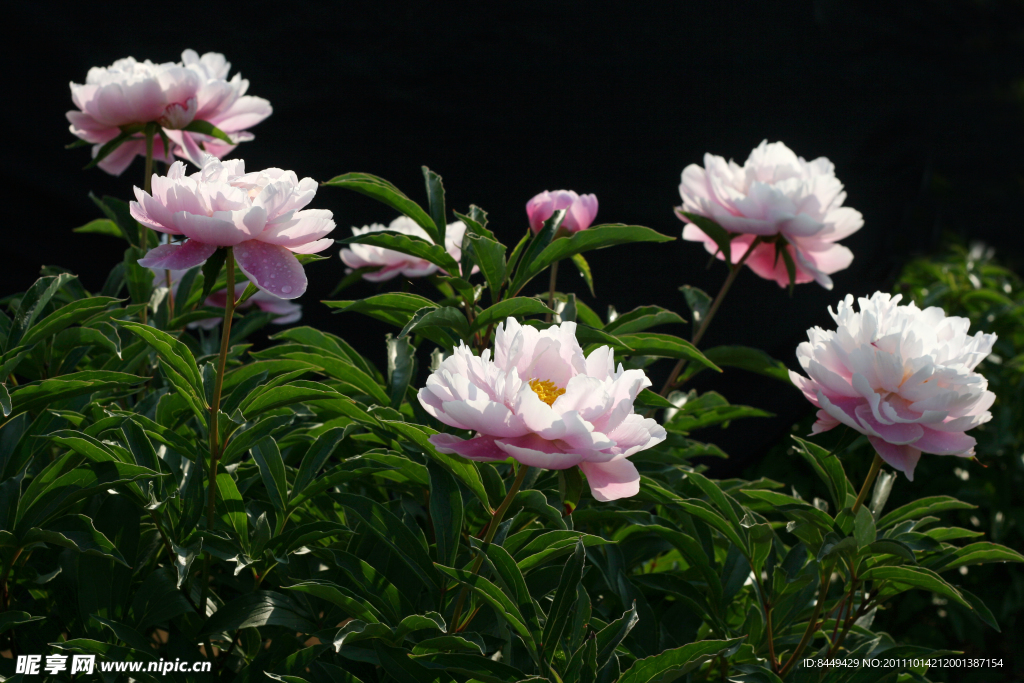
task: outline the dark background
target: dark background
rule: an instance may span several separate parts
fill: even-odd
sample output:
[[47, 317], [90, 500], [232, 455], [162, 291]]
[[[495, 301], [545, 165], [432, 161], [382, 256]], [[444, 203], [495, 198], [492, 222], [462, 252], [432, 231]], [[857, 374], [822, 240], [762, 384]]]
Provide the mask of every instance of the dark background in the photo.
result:
[[[472, 202], [487, 210], [498, 237], [513, 244], [525, 228], [524, 203], [540, 190], [566, 188], [599, 196], [599, 222], [639, 223], [678, 237], [682, 226], [672, 213], [681, 171], [709, 151], [741, 162], [762, 139], [781, 140], [806, 159], [828, 156], [849, 193], [846, 204], [863, 212], [866, 227], [844, 242], [857, 254], [851, 269], [838, 273], [831, 293], [813, 284], [799, 286], [793, 296], [747, 271], [742, 274], [704, 342], [756, 345], [794, 367], [794, 350], [808, 326], [832, 324], [825, 309], [848, 292], [859, 295], [886, 288], [906, 258], [936, 248], [944, 231], [992, 243], [1005, 258], [1019, 264], [1024, 193], [1024, 130], [1018, 80], [1024, 75], [1024, 5], [1018, 1], [860, 2], [830, 0], [779, 2], [631, 3], [531, 2], [488, 6], [441, 3], [247, 3], [239, 5], [107, 3], [65, 15], [54, 5], [21, 5], [8, 25], [2, 185], [6, 193], [2, 294], [25, 290], [45, 263], [72, 268], [89, 288], [99, 289], [109, 268], [122, 257], [123, 242], [69, 231], [99, 215], [86, 193], [131, 198], [131, 186], [142, 182], [141, 158], [120, 179], [80, 168], [89, 160], [86, 149], [67, 150], [68, 81], [83, 82], [88, 68], [128, 56], [175, 62], [184, 48], [222, 52], [250, 82], [249, 93], [270, 99], [275, 111], [235, 153], [253, 170], [276, 165], [322, 181], [351, 170], [384, 176], [422, 203], [424, 163], [444, 176], [449, 209], [464, 211]], [[601, 306], [584, 296], [601, 314], [610, 303], [620, 311], [651, 303], [686, 312], [678, 286], [690, 283], [714, 294], [726, 274], [718, 263], [708, 271], [703, 247], [683, 242], [622, 247], [589, 254]], [[734, 456], [717, 473], [733, 475], [775, 441], [810, 408], [796, 390], [738, 371], [699, 380], [698, 386], [777, 413], [777, 418], [708, 435]], [[320, 304], [344, 273], [333, 249], [332, 260], [311, 265], [303, 321], [344, 336], [381, 365], [385, 326], [355, 314], [333, 316]], [[323, 187], [312, 206], [334, 210], [340, 239], [352, 225], [391, 221], [394, 212], [360, 195]], [[584, 289], [571, 267], [559, 278], [562, 288]], [[369, 296], [376, 287], [363, 282], [344, 293], [346, 298]], [[669, 369], [667, 360], [650, 371], [657, 389]], [[664, 330], [688, 337], [689, 329]]]

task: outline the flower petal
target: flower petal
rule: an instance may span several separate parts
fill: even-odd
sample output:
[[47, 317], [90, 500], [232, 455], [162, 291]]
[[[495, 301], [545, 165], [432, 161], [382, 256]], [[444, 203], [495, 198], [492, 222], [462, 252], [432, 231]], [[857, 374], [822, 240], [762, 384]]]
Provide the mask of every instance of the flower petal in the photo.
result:
[[896, 470], [904, 472], [909, 481], [913, 481], [914, 470], [921, 455], [921, 450], [909, 445], [894, 445], [874, 436], [868, 436], [868, 440], [882, 459]]
[[215, 253], [218, 247], [190, 239], [182, 244], [164, 244], [150, 250], [138, 263], [143, 267], [172, 270], [186, 270], [202, 264]]
[[462, 439], [454, 435], [441, 433], [429, 436], [429, 440], [441, 453], [454, 453], [471, 460], [486, 462], [506, 460], [509, 455], [496, 446], [493, 437], [480, 436], [470, 439]]
[[234, 246], [234, 256], [243, 272], [260, 290], [283, 299], [293, 299], [302, 295], [306, 290], [307, 280], [302, 266], [291, 252], [285, 248], [254, 240], [248, 240]]
[[593, 496], [597, 501], [606, 502], [637, 495], [640, 487], [640, 476], [636, 468], [628, 459], [623, 458], [618, 460], [600, 463], [588, 462], [581, 462], [580, 468], [586, 476]]

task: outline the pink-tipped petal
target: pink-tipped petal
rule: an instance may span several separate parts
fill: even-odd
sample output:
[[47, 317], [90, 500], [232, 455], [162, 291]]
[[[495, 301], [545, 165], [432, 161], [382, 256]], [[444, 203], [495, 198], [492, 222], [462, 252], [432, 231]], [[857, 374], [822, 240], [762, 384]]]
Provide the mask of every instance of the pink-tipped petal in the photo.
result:
[[636, 468], [627, 458], [600, 463], [590, 462], [580, 463], [580, 468], [586, 476], [588, 484], [595, 499], [602, 502], [607, 502], [637, 495], [640, 487], [640, 476]]
[[181, 244], [164, 244], [150, 250], [143, 258], [138, 261], [139, 265], [149, 268], [172, 270], [186, 270], [202, 264], [216, 252], [218, 246], [202, 243], [191, 239]]
[[921, 450], [909, 445], [894, 445], [874, 436], [868, 436], [868, 440], [882, 459], [896, 470], [904, 472], [909, 481], [913, 481], [915, 467], [921, 456]]
[[235, 258], [243, 272], [259, 289], [282, 299], [296, 299], [304, 293], [308, 283], [302, 266], [291, 252], [285, 248], [254, 240], [250, 240], [240, 243], [234, 247]]
[[493, 438], [480, 436], [470, 439], [462, 439], [454, 435], [441, 433], [429, 436], [429, 440], [441, 453], [454, 453], [471, 460], [486, 462], [502, 461], [508, 459], [508, 454], [503, 451], [496, 446]]

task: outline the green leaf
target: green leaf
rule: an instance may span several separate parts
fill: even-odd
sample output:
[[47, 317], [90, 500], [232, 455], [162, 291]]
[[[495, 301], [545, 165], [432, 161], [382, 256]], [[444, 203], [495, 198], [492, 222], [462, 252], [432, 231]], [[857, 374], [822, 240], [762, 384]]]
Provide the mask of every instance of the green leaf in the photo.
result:
[[458, 275], [460, 266], [444, 247], [443, 242], [434, 244], [415, 236], [388, 230], [384, 231], [369, 232], [336, 241], [337, 246], [343, 246], [351, 244], [366, 244], [414, 256], [432, 263], [451, 275]]
[[635, 600], [630, 608], [619, 618], [611, 622], [597, 632], [595, 639], [597, 650], [596, 656], [597, 670], [600, 671], [614, 654], [615, 650], [630, 632], [639, 620], [636, 609]]
[[513, 317], [520, 321], [524, 316], [554, 314], [552, 310], [538, 299], [531, 297], [513, 297], [500, 302], [482, 311], [474, 320], [469, 332], [474, 332], [492, 325], [502, 323], [509, 317]]
[[25, 334], [20, 343], [26, 346], [48, 337], [103, 310], [119, 300], [109, 297], [90, 297], [90, 298], [74, 301], [53, 312], [44, 319], [33, 325]]
[[249, 549], [249, 537], [247, 517], [244, 501], [231, 474], [227, 472], [217, 473], [216, 482], [218, 493], [218, 507], [224, 511], [220, 518], [235, 532], [235, 537], [244, 549]]
[[[847, 507], [847, 500], [853, 489], [846, 476], [840, 460], [836, 455], [809, 441], [793, 436], [797, 449], [827, 487], [837, 511], [840, 511]], [[883, 519], [876, 526], [880, 529], [884, 528]]]
[[283, 587], [287, 590], [293, 590], [314, 596], [340, 607], [348, 617], [370, 623], [380, 623], [384, 620], [378, 611], [371, 606], [362, 598], [348, 589], [328, 581], [318, 580], [308, 580], [300, 583]]
[[691, 343], [681, 338], [666, 334], [650, 333], [617, 335], [619, 340], [633, 349], [630, 355], [641, 355], [684, 359], [696, 362], [718, 372], [723, 372], [716, 364], [707, 358]]
[[336, 501], [352, 512], [362, 521], [366, 528], [385, 544], [414, 574], [429, 590], [440, 590], [439, 579], [421, 538], [416, 536], [399, 518], [378, 503], [362, 496], [346, 493], [338, 493], [333, 496]]
[[701, 215], [683, 211], [678, 207], [675, 212], [682, 218], [687, 219], [714, 241], [725, 258], [726, 263], [732, 264], [731, 251], [731, 243], [732, 235], [716, 222], [711, 219]]
[[438, 562], [447, 565], [453, 565], [458, 551], [459, 540], [463, 526], [464, 513], [462, 496], [456, 480], [448, 471], [432, 460], [428, 460], [426, 464], [429, 477], [429, 510], [434, 532]]
[[390, 401], [390, 407], [398, 409], [402, 402], [415, 370], [415, 363], [414, 350], [408, 339], [401, 336], [394, 338], [388, 335], [386, 339], [387, 351], [387, 372]]
[[0, 634], [5, 633], [13, 627], [23, 624], [46, 619], [44, 616], [33, 616], [26, 612], [22, 611], [8, 611], [0, 614]]
[[653, 327], [666, 324], [685, 323], [684, 319], [674, 312], [658, 306], [642, 306], [625, 313], [619, 314], [604, 326], [604, 331], [618, 335], [641, 332]]
[[936, 573], [926, 568], [918, 566], [876, 566], [869, 569], [860, 576], [861, 580], [885, 581], [889, 582], [883, 592], [898, 593], [911, 588], [919, 588], [928, 590], [953, 600], [969, 609], [973, 609], [970, 604], [957, 589], [950, 585]]
[[205, 396], [201, 374], [190, 349], [183, 343], [165, 332], [143, 324], [129, 321], [117, 321], [120, 326], [127, 329], [144, 341], [155, 350], [162, 360], [182, 376], [199, 397]]
[[349, 427], [339, 428], [330, 429], [320, 434], [305, 452], [292, 486], [291, 494], [292, 498], [302, 492], [308, 484], [312, 482], [320, 470], [337, 449], [342, 440], [353, 430]]
[[[704, 355], [718, 366], [734, 367], [777, 379], [787, 384], [791, 384], [788, 370], [783, 363], [772, 358], [766, 353], [759, 349], [741, 346], [719, 346], [704, 351]], [[690, 376], [697, 373], [689, 373]]]
[[97, 165], [125, 142], [132, 138], [138, 131], [129, 129], [130, 130], [124, 130], [111, 140], [102, 145], [89, 163], [83, 168], [87, 170], [92, 168]]
[[322, 185], [349, 189], [373, 198], [391, 207], [412, 219], [426, 231], [435, 244], [443, 245], [443, 239], [439, 239], [439, 231], [433, 219], [417, 204], [411, 200], [393, 185], [384, 179], [366, 173], [347, 173], [326, 181]]
[[699, 397], [689, 400], [680, 407], [665, 424], [666, 429], [676, 432], [690, 432], [694, 430], [718, 424], [726, 423], [736, 419], [752, 417], [772, 417], [771, 413], [749, 406], [727, 404], [725, 399], [715, 392], [709, 392]]
[[55, 295], [67, 284], [76, 277], [66, 273], [55, 276], [48, 276], [40, 278], [21, 296], [14, 310], [4, 349], [13, 349], [18, 346], [22, 338], [35, 323]]
[[777, 254], [781, 255], [785, 265], [789, 281], [789, 291], [791, 296], [796, 283], [796, 266], [789, 248], [789, 244], [783, 239], [776, 245]]
[[994, 615], [981, 598], [961, 587], [957, 588], [963, 597], [970, 605], [977, 617], [996, 631], [1001, 633], [1001, 630]]
[[573, 467], [565, 470], [558, 470], [558, 481], [559, 493], [563, 508], [562, 515], [570, 515], [574, 512], [578, 505], [585, 487], [579, 468]]
[[507, 274], [507, 267], [505, 259], [506, 246], [495, 240], [473, 232], [467, 231], [463, 241], [463, 248], [480, 268], [482, 272], [490, 290], [492, 303], [497, 301], [502, 287], [505, 282]]
[[498, 587], [487, 579], [477, 574], [444, 566], [437, 564], [436, 569], [445, 575], [469, 586], [474, 592], [494, 609], [497, 616], [506, 620], [532, 651], [536, 651], [537, 645], [524, 617], [514, 602]]
[[435, 673], [419, 664], [410, 658], [407, 650], [389, 646], [379, 640], [372, 640], [373, 650], [381, 667], [390, 679], [394, 679], [398, 683], [446, 683], [452, 680], [445, 673]]
[[877, 527], [882, 530], [907, 520], [916, 519], [939, 512], [962, 509], [974, 509], [976, 506], [956, 499], [945, 495], [921, 498], [894, 510], [878, 520]]
[[272, 387], [267, 390], [253, 394], [240, 405], [239, 409], [246, 418], [250, 420], [264, 412], [304, 402], [336, 398], [340, 396], [338, 392], [322, 383], [302, 380], [295, 380], [288, 384]]
[[145, 382], [147, 378], [119, 372], [101, 371], [82, 371], [63, 375], [57, 378], [45, 379], [21, 385], [11, 392], [12, 414], [31, 412], [48, 407], [57, 402], [83, 395], [105, 390], [126, 389]]
[[115, 237], [124, 238], [124, 234], [115, 222], [109, 219], [95, 219], [84, 225], [73, 229], [75, 233], [98, 234], [108, 235]]
[[876, 533], [876, 529], [874, 519], [871, 513], [863, 504], [857, 511], [854, 523], [854, 537], [856, 540], [857, 546], [862, 548], [867, 546], [875, 541]]
[[44, 526], [46, 521], [56, 516], [79, 501], [112, 487], [139, 479], [160, 476], [157, 472], [135, 465], [115, 461], [93, 462], [82, 462], [82, 457], [75, 453], [68, 453], [52, 462], [35, 477], [24, 492], [19, 506], [16, 530], [21, 533], [31, 528]]
[[940, 565], [932, 567], [939, 571], [947, 571], [964, 566], [995, 562], [1024, 562], [1024, 556], [1012, 549], [999, 544], [988, 542], [976, 542], [957, 549], [943, 560]]
[[523, 236], [514, 248], [507, 262], [507, 271], [510, 275], [515, 272], [516, 267], [533, 235], [531, 230], [527, 229]]
[[193, 543], [185, 546], [179, 546], [172, 542], [171, 546], [174, 553], [173, 561], [177, 572], [177, 587], [180, 588], [189, 576], [191, 567], [196, 557], [201, 553], [203, 541], [202, 537], [198, 537]]
[[205, 262], [200, 269], [203, 276], [203, 286], [198, 301], [205, 301], [215, 289], [222, 287], [226, 288], [226, 279], [222, 280], [220, 275], [224, 271], [227, 255], [227, 249], [223, 248], [218, 248]]
[[385, 294], [376, 295], [359, 301], [350, 301], [346, 300], [322, 302], [329, 307], [336, 309], [338, 313], [351, 312], [358, 312], [401, 328], [405, 326], [416, 312], [425, 307], [437, 307], [437, 304], [421, 296], [409, 293], [394, 292]]
[[746, 637], [741, 637], [727, 640], [708, 640], [696, 642], [681, 647], [666, 650], [656, 655], [634, 661], [618, 680], [618, 683], [666, 683], [686, 674], [697, 668], [709, 659], [718, 656], [730, 657], [739, 647]]
[[105, 196], [101, 199], [90, 193], [89, 197], [104, 214], [107, 218], [115, 223], [126, 240], [133, 246], [139, 246], [139, 225], [130, 214], [130, 207], [128, 203], [113, 197]]
[[590, 266], [582, 254], [574, 254], [571, 259], [587, 286], [591, 296], [595, 297], [593, 278]]
[[[446, 226], [445, 195], [441, 177], [424, 165], [421, 169], [425, 180], [429, 213], [437, 231], [432, 237], [437, 245], [444, 249], [445, 243]], [[456, 275], [460, 272], [457, 267], [452, 270], [445, 269], [452, 275]]]
[[[509, 265], [509, 271], [515, 273], [509, 288], [509, 293], [513, 296], [517, 295], [521, 289], [530, 279], [523, 274], [532, 268], [532, 263], [542, 251], [548, 247], [561, 226], [566, 214], [566, 210], [556, 210], [543, 224], [542, 228], [531, 237], [531, 231], [527, 232], [525, 247], [521, 250], [518, 244], [512, 255]], [[518, 267], [513, 271], [513, 265], [519, 259]], [[544, 267], [539, 267], [535, 274], [541, 272]]]
[[635, 400], [635, 404], [649, 408], [675, 408], [676, 406], [663, 397], [649, 389], [645, 389], [640, 392]]
[[886, 554], [890, 554], [905, 559], [913, 564], [917, 564], [917, 560], [913, 550], [903, 542], [890, 539], [882, 539], [870, 543], [865, 546], [866, 550], [873, 555]]
[[581, 581], [586, 557], [586, 550], [581, 538], [579, 539], [572, 556], [564, 567], [548, 613], [540, 645], [542, 652], [546, 651], [549, 657], [554, 654], [565, 628], [570, 609], [574, 604], [576, 599], [577, 587]]
[[575, 294], [570, 293], [565, 295], [565, 300], [563, 305], [557, 306], [557, 314], [554, 321], [558, 323], [563, 322], [576, 322], [577, 311]]
[[239, 629], [266, 626], [282, 626], [293, 632], [312, 633], [318, 630], [316, 624], [309, 620], [300, 610], [297, 605], [286, 596], [273, 591], [261, 590], [245, 594], [220, 607], [205, 623], [199, 633], [199, 637], [224, 633], [232, 634]]
[[125, 566], [129, 566], [121, 554], [110, 540], [96, 529], [91, 519], [83, 515], [72, 514], [61, 517], [49, 523], [45, 529], [33, 528], [27, 531], [22, 537], [21, 542], [25, 546], [40, 542], [62, 547], [71, 548], [83, 554], [108, 558]]
[[138, 264], [138, 260], [144, 256], [145, 250], [134, 246], [125, 250], [123, 262], [125, 281], [132, 303], [144, 307], [148, 307], [152, 298], [155, 273], [153, 271]]
[[230, 145], [238, 144], [233, 140], [223, 131], [208, 121], [198, 120], [194, 120], [181, 130], [203, 134], [220, 140]]
[[262, 480], [271, 502], [276, 510], [283, 511], [288, 497], [288, 492], [284, 462], [277, 444], [272, 437], [266, 436], [252, 447], [250, 451], [259, 468]]
[[322, 369], [323, 373], [333, 378], [349, 384], [377, 401], [379, 405], [385, 405], [390, 401], [388, 396], [375, 379], [353, 364], [347, 357], [343, 359], [331, 355], [300, 352], [286, 353], [284, 357], [305, 362]]
[[[429, 669], [461, 674], [472, 680], [488, 683], [514, 683], [527, 679], [526, 674], [515, 668], [487, 657], [460, 653], [428, 653], [419, 655], [413, 653], [412, 660]], [[422, 647], [424, 640], [417, 647]]]
[[691, 312], [694, 327], [699, 327], [703, 321], [712, 303], [711, 297], [706, 293], [698, 288], [686, 285], [679, 288], [682, 293]]
[[9, 416], [13, 409], [12, 399], [5, 384], [0, 383], [0, 409], [2, 409], [3, 415], [5, 417]]
[[452, 454], [441, 453], [430, 443], [429, 437], [438, 433], [430, 427], [403, 422], [387, 420], [381, 420], [379, 425], [413, 443], [432, 459], [446, 469], [472, 492], [479, 500], [488, 514], [492, 512], [487, 494], [476, 463]]
[[676, 239], [657, 232], [647, 227], [616, 224], [595, 226], [575, 233], [569, 237], [551, 241], [535, 258], [530, 253], [524, 254], [522, 265], [517, 273], [511, 291], [515, 293], [534, 277], [554, 262], [588, 251], [633, 242], [667, 242]]
[[461, 340], [469, 337], [469, 325], [465, 315], [456, 308], [448, 306], [441, 307], [429, 306], [417, 311], [399, 333], [398, 338], [403, 339], [414, 331], [421, 335], [425, 329], [438, 328], [443, 331], [450, 331], [456, 334]]
[[292, 415], [277, 415], [265, 418], [257, 422], [251, 423], [247, 428], [236, 431], [222, 453], [221, 459], [226, 464], [231, 464], [242, 454], [252, 448], [262, 439], [270, 436], [281, 429], [292, 423], [294, 419]]

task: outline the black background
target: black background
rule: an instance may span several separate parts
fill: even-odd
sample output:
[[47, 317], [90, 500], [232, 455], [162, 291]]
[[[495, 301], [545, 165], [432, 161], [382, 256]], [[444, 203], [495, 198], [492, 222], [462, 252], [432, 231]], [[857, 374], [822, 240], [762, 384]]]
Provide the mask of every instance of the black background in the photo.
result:
[[[678, 237], [681, 225], [673, 215], [681, 169], [710, 152], [741, 162], [762, 139], [783, 141], [802, 157], [830, 157], [866, 227], [844, 242], [857, 254], [852, 267], [836, 275], [833, 292], [807, 283], [792, 296], [745, 271], [704, 342], [755, 345], [794, 366], [794, 348], [808, 326], [831, 324], [826, 309], [847, 292], [860, 295], [888, 287], [903, 261], [937, 247], [944, 231], [992, 243], [1011, 263], [1019, 259], [1024, 175], [1022, 116], [1017, 81], [1024, 73], [1024, 10], [1020, 2], [982, 0], [730, 2], [307, 3], [97, 3], [93, 5], [22, 4], [7, 26], [2, 184], [5, 194], [2, 294], [25, 290], [45, 262], [71, 268], [94, 290], [124, 250], [117, 239], [69, 232], [99, 215], [86, 193], [131, 198], [131, 185], [142, 183], [141, 159], [116, 179], [96, 169], [82, 172], [88, 150], [67, 150], [68, 81], [83, 82], [88, 68], [128, 56], [175, 62], [184, 48], [222, 52], [250, 82], [249, 93], [270, 99], [275, 114], [253, 129], [257, 139], [235, 150], [251, 171], [275, 165], [321, 181], [351, 170], [384, 176], [422, 203], [422, 164], [444, 176], [449, 209], [464, 211], [472, 202], [487, 210], [498, 237], [513, 244], [525, 228], [524, 202], [541, 190], [565, 188], [598, 195], [600, 222], [638, 223]], [[707, 271], [704, 248], [680, 241], [663, 245], [626, 246], [589, 254], [600, 304], [582, 297], [600, 312], [652, 303], [686, 312], [677, 286], [690, 283], [714, 294], [726, 274], [719, 263]], [[718, 473], [736, 472], [810, 409], [798, 391], [737, 371], [699, 381], [698, 386], [778, 413], [779, 418], [710, 435], [734, 456]], [[332, 260], [311, 265], [303, 321], [344, 336], [379, 364], [384, 361], [383, 325], [356, 314], [332, 315], [320, 304], [344, 273], [333, 249]], [[391, 221], [394, 212], [360, 195], [323, 187], [311, 206], [334, 210], [339, 239], [354, 225]], [[365, 282], [345, 292], [346, 299], [368, 296], [378, 288]], [[563, 289], [584, 287], [569, 266], [559, 279]], [[669, 370], [667, 360], [650, 371], [657, 386]], [[664, 330], [688, 337], [689, 329]], [[412, 288], [431, 296], [422, 282]]]

